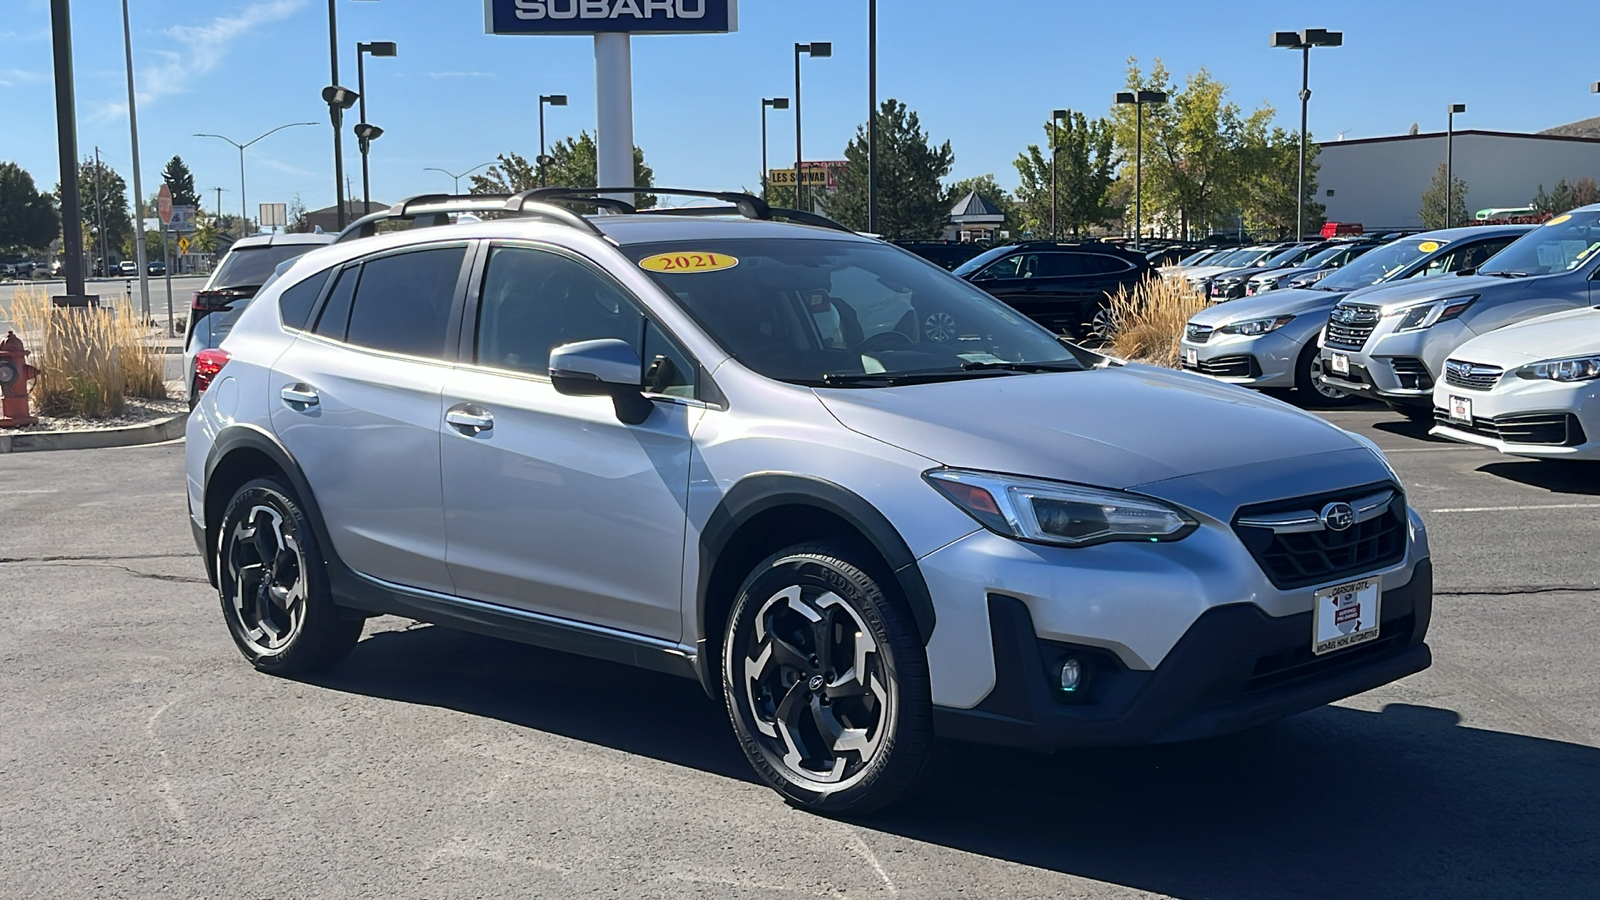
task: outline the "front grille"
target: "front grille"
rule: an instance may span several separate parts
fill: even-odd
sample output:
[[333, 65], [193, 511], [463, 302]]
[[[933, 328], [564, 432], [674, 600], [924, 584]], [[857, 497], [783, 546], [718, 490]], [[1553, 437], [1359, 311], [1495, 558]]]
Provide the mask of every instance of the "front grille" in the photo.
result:
[[1449, 358], [1444, 365], [1444, 373], [1446, 384], [1470, 390], [1485, 391], [1492, 389], [1499, 381], [1505, 371], [1501, 367], [1474, 363]]
[[1195, 366], [1185, 366], [1206, 375], [1222, 377], [1257, 377], [1262, 373], [1259, 364], [1252, 355], [1233, 355], [1198, 361]]
[[1422, 359], [1399, 357], [1389, 360], [1401, 388], [1406, 389], [1423, 390], [1430, 389], [1433, 385], [1433, 379]]
[[1578, 446], [1586, 442], [1587, 437], [1577, 417], [1569, 413], [1528, 414], [1504, 415], [1491, 418], [1476, 418], [1470, 423], [1451, 420], [1446, 410], [1435, 408], [1435, 420], [1441, 426], [1511, 443], [1552, 446]]
[[[1233, 528], [1274, 585], [1283, 590], [1353, 578], [1396, 563], [1404, 557], [1407, 530], [1404, 497], [1390, 485], [1374, 485], [1342, 491], [1246, 507], [1235, 518]], [[1386, 491], [1391, 495], [1386, 506], [1340, 532], [1325, 527], [1317, 517], [1331, 503], [1342, 502], [1357, 507], [1365, 500], [1380, 499]], [[1278, 522], [1276, 526], [1258, 524], [1264, 522]]]
[[1194, 343], [1206, 343], [1213, 334], [1214, 328], [1210, 326], [1191, 324], [1186, 324], [1185, 333], [1186, 339]]
[[1370, 306], [1341, 304], [1334, 309], [1327, 329], [1325, 343], [1332, 348], [1349, 351], [1358, 351], [1364, 348], [1379, 319], [1379, 308]]

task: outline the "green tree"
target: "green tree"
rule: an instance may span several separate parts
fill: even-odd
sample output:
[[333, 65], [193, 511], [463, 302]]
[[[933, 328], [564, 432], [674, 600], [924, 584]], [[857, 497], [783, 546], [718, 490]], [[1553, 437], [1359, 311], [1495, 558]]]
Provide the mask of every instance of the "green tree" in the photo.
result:
[[[903, 103], [891, 98], [881, 104], [878, 116], [877, 232], [892, 240], [936, 237], [941, 233], [949, 213], [942, 181], [953, 168], [955, 156], [948, 140], [936, 147], [921, 126], [918, 115]], [[853, 230], [867, 230], [868, 192], [867, 139], [865, 125], [860, 125], [845, 151], [846, 165], [837, 172], [837, 192], [819, 195], [823, 212]]]
[[286, 214], [287, 222], [285, 233], [311, 233], [313, 229], [308, 217], [307, 211], [300, 194], [296, 193], [287, 207]]
[[[584, 188], [597, 186], [597, 147], [594, 137], [583, 130], [577, 138], [569, 137], [559, 141], [550, 148], [551, 163], [546, 166], [546, 183], [551, 186]], [[498, 155], [498, 162], [480, 175], [472, 175], [470, 192], [476, 194], [516, 193], [540, 187], [537, 163], [513, 152]], [[635, 187], [654, 187], [654, 171], [646, 164], [643, 150], [636, 146], [634, 151]], [[654, 194], [643, 193], [636, 196], [636, 205], [640, 208], [651, 208], [658, 202]]]
[[948, 210], [970, 193], [976, 193], [991, 201], [1005, 213], [1005, 222], [1001, 227], [1014, 238], [1020, 237], [1024, 230], [1023, 218], [1015, 197], [1008, 191], [999, 185], [993, 174], [985, 174], [956, 181], [947, 186], [944, 204]]
[[1450, 227], [1469, 221], [1466, 203], [1466, 197], [1469, 189], [1467, 183], [1459, 177], [1452, 177], [1452, 183], [1449, 215], [1445, 209], [1446, 177], [1446, 164], [1441, 162], [1428, 187], [1422, 194], [1422, 204], [1419, 213], [1424, 229], [1436, 229]]
[[[91, 259], [100, 256], [100, 241], [99, 230], [103, 222], [105, 245], [108, 254], [114, 254], [132, 235], [133, 223], [130, 215], [126, 184], [123, 178], [107, 165], [87, 158], [79, 165], [79, 189], [86, 250]], [[55, 196], [60, 197], [59, 184]]]
[[[1250, 140], [1244, 151], [1243, 210], [1246, 225], [1252, 232], [1270, 234], [1279, 238], [1294, 237], [1297, 224], [1296, 188], [1298, 181], [1298, 135], [1275, 127], [1263, 140]], [[1325, 220], [1325, 206], [1314, 199], [1316, 195], [1319, 145], [1308, 140], [1305, 191], [1305, 232], [1309, 235], [1317, 234]]]
[[1570, 186], [1564, 178], [1558, 181], [1553, 192], [1546, 192], [1544, 186], [1540, 185], [1537, 193], [1530, 203], [1532, 207], [1542, 213], [1556, 215], [1600, 201], [1600, 189], [1593, 178], [1583, 176]]
[[46, 248], [60, 232], [61, 222], [52, 196], [38, 191], [30, 173], [13, 162], [0, 162], [0, 251]]
[[160, 175], [171, 193], [172, 203], [176, 206], [198, 206], [199, 199], [195, 189], [193, 174], [180, 156], [175, 155], [166, 165]]
[[[1149, 220], [1167, 219], [1183, 236], [1193, 231], [1208, 231], [1218, 222], [1244, 210], [1249, 205], [1251, 176], [1259, 162], [1258, 150], [1268, 143], [1270, 123], [1276, 111], [1267, 104], [1246, 115], [1227, 96], [1227, 86], [1213, 79], [1205, 68], [1189, 76], [1179, 91], [1161, 60], [1157, 59], [1148, 74], [1142, 72], [1136, 59], [1129, 59], [1127, 82], [1129, 90], [1153, 90], [1168, 93], [1168, 103], [1144, 106], [1144, 153], [1143, 206]], [[1136, 139], [1136, 113], [1132, 106], [1117, 105], [1113, 111], [1117, 145], [1124, 151], [1123, 177], [1132, 180]]]
[[1069, 232], [1075, 236], [1115, 218], [1119, 212], [1110, 201], [1117, 159], [1113, 126], [1104, 119], [1089, 120], [1082, 112], [1068, 110], [1065, 119], [1045, 123], [1047, 146], [1043, 151], [1038, 145], [1030, 145], [1014, 162], [1021, 179], [1018, 195], [1026, 228], [1037, 235], [1052, 235], [1052, 189], [1055, 193], [1056, 237]]

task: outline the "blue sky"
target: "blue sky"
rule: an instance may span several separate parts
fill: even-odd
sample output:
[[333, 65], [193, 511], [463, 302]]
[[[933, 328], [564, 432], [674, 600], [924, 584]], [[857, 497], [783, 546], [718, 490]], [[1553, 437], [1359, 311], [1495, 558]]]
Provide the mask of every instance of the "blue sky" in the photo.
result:
[[[1297, 122], [1298, 54], [1268, 48], [1268, 32], [1322, 26], [1346, 32], [1345, 47], [1313, 52], [1310, 127], [1317, 138], [1362, 137], [1442, 128], [1447, 102], [1469, 104], [1457, 127], [1531, 132], [1600, 114], [1592, 29], [1576, 0], [1525, 0], [1514, 7], [1478, 0], [1433, 4], [1367, 0], [1307, 3], [1234, 0], [1129, 3], [1069, 0], [880, 0], [880, 97], [907, 101], [936, 139], [953, 142], [956, 177], [992, 173], [1007, 187], [1017, 182], [1012, 160], [1027, 143], [1037, 142], [1048, 110], [1063, 106], [1103, 115], [1132, 55], [1145, 64], [1160, 56], [1177, 76], [1207, 67], [1246, 109], [1270, 102], [1287, 128]], [[249, 150], [249, 204], [289, 201], [297, 192], [310, 208], [333, 202], [331, 136], [319, 91], [329, 80], [326, 5], [317, 0], [133, 0], [133, 33], [145, 191], [154, 192], [160, 168], [175, 153], [189, 161], [201, 189], [223, 186], [225, 209], [238, 209], [238, 155], [232, 147], [190, 134], [215, 131], [243, 141], [287, 121], [318, 121], [274, 135]], [[551, 138], [594, 128], [593, 46], [587, 37], [488, 37], [479, 0], [339, 0], [342, 80], [355, 86], [354, 44], [359, 40], [398, 41], [399, 58], [368, 60], [369, 117], [387, 131], [373, 149], [373, 198], [386, 201], [451, 185], [428, 165], [461, 171], [507, 150], [537, 153], [537, 95], [566, 92], [573, 105], [547, 112]], [[792, 94], [792, 42], [834, 41], [835, 58], [805, 62], [806, 157], [835, 159], [866, 113], [866, 0], [742, 0], [738, 34], [634, 38], [635, 134], [663, 186], [754, 188], [760, 173], [760, 97]], [[6, 0], [0, 40], [0, 155], [23, 165], [46, 188], [57, 180], [48, 0]], [[126, 177], [130, 167], [119, 4], [112, 0], [78, 0], [73, 6], [81, 153], [94, 148]], [[793, 155], [791, 115], [774, 113], [771, 119], [774, 166]], [[347, 132], [347, 169], [359, 192], [359, 159]]]

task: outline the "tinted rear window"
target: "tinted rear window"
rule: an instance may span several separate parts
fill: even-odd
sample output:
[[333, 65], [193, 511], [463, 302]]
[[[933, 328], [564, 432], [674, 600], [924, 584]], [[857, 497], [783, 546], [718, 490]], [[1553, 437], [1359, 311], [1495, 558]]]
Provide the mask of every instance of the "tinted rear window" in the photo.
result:
[[462, 245], [422, 250], [378, 258], [365, 263], [350, 316], [346, 339], [350, 343], [370, 348], [437, 359], [443, 355], [449, 318], [466, 250]]
[[214, 289], [232, 287], [259, 286], [265, 284], [280, 263], [295, 258], [321, 245], [314, 244], [281, 244], [237, 248], [230, 251], [213, 277], [210, 287]]
[[332, 270], [324, 270], [283, 291], [279, 298], [280, 314], [284, 325], [297, 329], [303, 329], [312, 308], [320, 294]]

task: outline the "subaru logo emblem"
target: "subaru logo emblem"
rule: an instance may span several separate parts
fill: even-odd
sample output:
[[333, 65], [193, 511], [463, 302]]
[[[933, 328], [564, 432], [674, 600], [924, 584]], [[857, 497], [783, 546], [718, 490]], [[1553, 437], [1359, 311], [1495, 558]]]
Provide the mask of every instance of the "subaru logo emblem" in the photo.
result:
[[812, 675], [808, 682], [808, 687], [811, 692], [820, 692], [823, 688], [825, 684], [825, 678], [821, 675]]
[[1326, 529], [1337, 532], [1342, 532], [1349, 529], [1355, 523], [1355, 514], [1353, 508], [1346, 502], [1335, 502], [1327, 505], [1322, 509], [1319, 518]]

